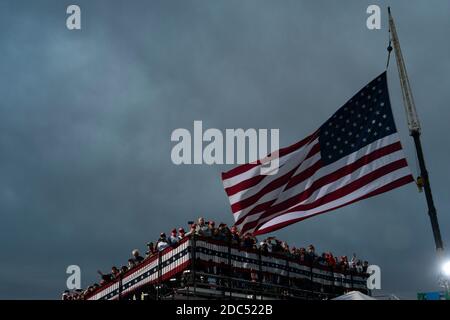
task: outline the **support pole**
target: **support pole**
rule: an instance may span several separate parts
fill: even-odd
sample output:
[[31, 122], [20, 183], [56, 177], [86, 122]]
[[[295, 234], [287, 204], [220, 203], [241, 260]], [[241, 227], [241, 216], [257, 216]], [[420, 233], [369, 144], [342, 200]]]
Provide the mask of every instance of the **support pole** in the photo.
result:
[[438, 252], [443, 251], [444, 248], [437, 216], [437, 212], [435, 207], [430, 184], [428, 174], [425, 163], [419, 132], [413, 132], [412, 135], [415, 145], [419, 164], [420, 170], [420, 174], [422, 178], [423, 182], [426, 199], [428, 207], [428, 212], [430, 219], [431, 224], [436, 247]]
[[264, 293], [262, 282], [263, 284], [263, 279], [262, 262], [262, 251], [260, 247], [258, 250], [258, 286], [260, 290], [262, 296], [263, 291]]
[[161, 251], [158, 251], [158, 266], [157, 277], [158, 275], [157, 284], [158, 282], [157, 291], [157, 295], [156, 300], [161, 300], [161, 287], [162, 283], [161, 279], [162, 273], [162, 256]]
[[425, 161], [420, 138], [421, 132], [421, 128], [408, 78], [406, 68], [402, 54], [394, 20], [391, 13], [390, 7], [388, 7], [389, 19], [389, 30], [391, 34], [393, 47], [395, 52], [397, 64], [405, 109], [410, 135], [413, 137], [420, 169], [421, 178], [425, 192], [426, 199], [428, 207], [428, 214], [430, 218], [436, 249], [440, 256], [444, 248], [439, 226], [436, 209], [434, 205], [430, 183], [427, 169], [426, 168]]
[[122, 299], [123, 283], [123, 276], [121, 273], [119, 276], [119, 283], [118, 300], [120, 301]]
[[231, 278], [232, 274], [234, 273], [232, 273], [231, 254], [231, 241], [232, 243], [231, 237], [228, 241], [228, 270], [227, 274], [228, 282], [229, 296], [231, 300], [232, 296], [232, 292], [233, 282]]
[[196, 235], [194, 231], [191, 236], [192, 244], [192, 268], [193, 288], [193, 294], [195, 299], [196, 297], [197, 280], [196, 277], [197, 259], [196, 252], [197, 248], [196, 247]]

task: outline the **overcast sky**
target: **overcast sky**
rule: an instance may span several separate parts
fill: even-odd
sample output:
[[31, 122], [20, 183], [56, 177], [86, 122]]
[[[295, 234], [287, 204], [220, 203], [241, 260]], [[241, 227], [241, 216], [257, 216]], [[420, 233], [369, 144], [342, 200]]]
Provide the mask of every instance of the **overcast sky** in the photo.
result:
[[[65, 288], [67, 266], [74, 264], [81, 266], [83, 287], [98, 281], [97, 270], [108, 271], [112, 265], [125, 265], [133, 247], [144, 251], [146, 242], [199, 216], [232, 224], [232, 216], [219, 174], [234, 166], [174, 165], [171, 161], [171, 132], [178, 127], [192, 130], [193, 120], [202, 120], [204, 128], [279, 128], [282, 147], [298, 141], [315, 130], [350, 97], [385, 69], [388, 33], [386, 1], [215, 0], [165, 1], [4, 1], [0, 5], [0, 298], [57, 299]], [[295, 224], [273, 234], [297, 247], [313, 243], [320, 252], [329, 250], [338, 255], [355, 253], [381, 267], [383, 291], [414, 299], [417, 292], [437, 289], [434, 244], [424, 196], [411, 184], [386, 194]], [[450, 92], [450, 1], [398, 1], [391, 3], [423, 129], [423, 141], [444, 242], [450, 246], [449, 148]], [[396, 66], [393, 60], [387, 74], [393, 111], [411, 169], [416, 176], [417, 170], [413, 145], [406, 126]], [[70, 32], [66, 27], [66, 7], [75, 2], [82, 9], [82, 30]], [[366, 29], [366, 7], [378, 3], [382, 8], [382, 30]]]

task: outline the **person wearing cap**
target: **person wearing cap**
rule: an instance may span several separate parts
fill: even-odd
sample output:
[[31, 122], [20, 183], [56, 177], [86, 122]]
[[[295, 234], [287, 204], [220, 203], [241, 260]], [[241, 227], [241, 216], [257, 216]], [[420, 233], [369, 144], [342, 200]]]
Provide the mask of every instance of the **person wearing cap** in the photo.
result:
[[181, 226], [178, 230], [178, 235], [179, 233], [178, 238], [179, 240], [183, 239], [186, 235], [184, 228], [181, 228]]
[[161, 233], [159, 238], [156, 244], [156, 247], [158, 251], [162, 251], [168, 247], [170, 246], [166, 237], [166, 235], [165, 233]]
[[168, 241], [171, 246], [175, 246], [178, 242], [179, 240], [177, 235], [177, 231], [175, 227], [171, 232], [171, 235], [169, 236]]

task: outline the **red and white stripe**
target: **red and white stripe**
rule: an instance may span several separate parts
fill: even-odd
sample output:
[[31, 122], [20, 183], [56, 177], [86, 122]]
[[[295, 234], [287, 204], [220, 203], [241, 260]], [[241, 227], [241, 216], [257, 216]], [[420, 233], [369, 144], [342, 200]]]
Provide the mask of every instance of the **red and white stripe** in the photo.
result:
[[321, 158], [319, 139], [316, 133], [289, 147], [279, 150], [279, 172], [274, 175], [260, 175], [261, 161], [251, 164], [242, 165], [222, 174], [223, 185], [229, 198], [236, 225], [244, 233], [262, 234], [276, 230], [290, 224], [390, 190], [413, 181], [397, 133], [384, 137], [333, 163], [325, 165]]

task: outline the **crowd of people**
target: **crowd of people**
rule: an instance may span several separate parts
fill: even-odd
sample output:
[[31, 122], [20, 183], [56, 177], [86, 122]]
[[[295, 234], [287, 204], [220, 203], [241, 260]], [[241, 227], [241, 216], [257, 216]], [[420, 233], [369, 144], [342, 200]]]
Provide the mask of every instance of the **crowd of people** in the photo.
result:
[[259, 250], [263, 253], [272, 253], [284, 255], [298, 261], [302, 264], [309, 265], [318, 265], [331, 268], [340, 271], [350, 271], [358, 273], [366, 273], [369, 265], [367, 261], [363, 261], [357, 258], [355, 253], [349, 260], [347, 256], [335, 256], [330, 252], [325, 252], [320, 255], [317, 254], [315, 248], [312, 244], [305, 247], [298, 248], [294, 247], [290, 248], [287, 242], [278, 240], [276, 237], [269, 237], [259, 242], [255, 236], [248, 234], [241, 235], [237, 227], [235, 226], [228, 227], [226, 223], [220, 223], [217, 228], [214, 221], [206, 221], [203, 217], [199, 217], [196, 223], [193, 222], [189, 223], [189, 231], [185, 232], [184, 228], [180, 227], [178, 230], [174, 228], [168, 237], [163, 231], [155, 242], [148, 242], [146, 245], [147, 249], [143, 257], [137, 249], [132, 250], [130, 259], [127, 264], [120, 267], [113, 266], [110, 273], [104, 273], [98, 271], [101, 277], [101, 281], [90, 286], [85, 290], [65, 291], [63, 295], [63, 299], [68, 300], [82, 300], [87, 295], [97, 290], [98, 288], [119, 278], [129, 270], [133, 269], [147, 259], [157, 254], [170, 246], [176, 246], [181, 239], [192, 234], [203, 237], [210, 238], [217, 241], [221, 241], [247, 249], [254, 249]]

